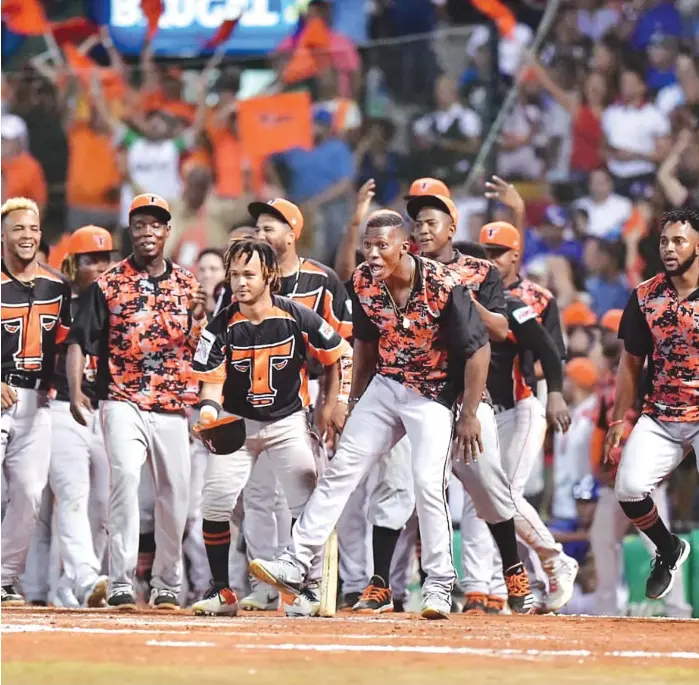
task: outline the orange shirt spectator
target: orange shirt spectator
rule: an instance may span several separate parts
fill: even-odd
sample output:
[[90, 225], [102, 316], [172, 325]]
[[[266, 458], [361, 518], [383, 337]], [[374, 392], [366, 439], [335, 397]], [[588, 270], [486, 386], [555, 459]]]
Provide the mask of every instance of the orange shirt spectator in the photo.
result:
[[5, 197], [13, 197], [20, 196], [34, 200], [40, 208], [46, 205], [48, 198], [48, 191], [43, 169], [37, 160], [27, 152], [22, 152], [9, 158], [2, 158], [3, 193]]
[[249, 193], [258, 193], [261, 189], [263, 182], [261, 165], [255, 162], [247, 155], [241, 142], [230, 126], [219, 126], [210, 127], [208, 134], [213, 147], [213, 156], [216, 181], [216, 194], [221, 197], [236, 198]]

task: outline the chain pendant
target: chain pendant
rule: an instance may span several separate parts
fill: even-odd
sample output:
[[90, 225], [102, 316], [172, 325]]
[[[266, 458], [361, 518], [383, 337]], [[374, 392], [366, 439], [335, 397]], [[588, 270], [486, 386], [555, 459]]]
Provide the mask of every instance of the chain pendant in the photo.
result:
[[408, 330], [410, 326], [410, 321], [407, 316], [404, 316], [402, 319], [402, 325], [403, 329]]

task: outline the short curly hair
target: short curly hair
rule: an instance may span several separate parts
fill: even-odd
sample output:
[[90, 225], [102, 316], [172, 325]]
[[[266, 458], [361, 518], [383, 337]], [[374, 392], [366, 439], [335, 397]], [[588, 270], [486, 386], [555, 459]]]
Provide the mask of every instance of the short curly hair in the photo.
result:
[[692, 208], [682, 208], [670, 210], [662, 216], [661, 227], [674, 223], [688, 223], [695, 230], [699, 232], [699, 211]]

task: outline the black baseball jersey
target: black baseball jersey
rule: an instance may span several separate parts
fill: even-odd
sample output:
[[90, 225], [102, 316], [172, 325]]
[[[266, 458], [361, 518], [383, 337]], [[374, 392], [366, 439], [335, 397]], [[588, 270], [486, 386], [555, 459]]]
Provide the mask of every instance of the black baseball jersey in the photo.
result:
[[517, 298], [507, 294], [506, 299], [508, 322], [510, 329], [507, 340], [500, 342], [491, 342], [491, 361], [488, 375], [487, 386], [494, 405], [499, 408], [509, 409], [515, 406], [516, 402], [532, 395], [533, 391], [521, 369], [521, 360], [524, 355], [541, 360], [550, 393], [561, 391], [563, 372], [559, 351], [550, 335], [539, 321], [536, 309]]
[[[68, 344], [66, 342], [59, 344], [57, 352], [55, 373], [52, 385], [52, 396], [56, 399], [63, 401], [69, 401], [69, 389], [67, 377], [66, 367]], [[97, 363], [97, 357], [92, 355], [86, 355], [82, 386], [82, 391], [85, 395], [96, 403], [97, 395], [96, 385]], [[71, 313], [74, 318], [80, 305], [80, 298], [77, 294], [73, 294], [71, 301]]]
[[[299, 269], [296, 273], [281, 279], [280, 295], [295, 300], [313, 310], [327, 322], [346, 340], [352, 336], [352, 324], [351, 307], [347, 291], [334, 270], [310, 259], [299, 260]], [[232, 300], [230, 285], [226, 284], [217, 292], [217, 303], [215, 314], [229, 306]]]
[[507, 310], [505, 302], [505, 296], [502, 281], [495, 267], [485, 260], [461, 254], [458, 250], [454, 249], [453, 259], [446, 265], [454, 270], [461, 276], [462, 282], [472, 293], [474, 298], [486, 309], [490, 312], [507, 316]]
[[241, 313], [239, 303], [233, 302], [216, 316], [202, 333], [194, 357], [193, 369], [195, 379], [204, 382], [224, 382], [223, 407], [227, 412], [252, 420], [269, 421], [282, 419], [308, 406], [310, 402], [307, 383], [307, 362], [311, 357], [326, 366], [337, 362], [349, 346], [330, 325], [312, 310], [285, 297], [273, 296], [274, 313], [259, 324], [253, 324]]
[[2, 314], [2, 374], [3, 380], [10, 374], [17, 374], [31, 380], [40, 379], [48, 387], [53, 377], [55, 367], [56, 347], [66, 339], [71, 326], [71, 288], [67, 279], [59, 272], [42, 263], [38, 265], [35, 280], [31, 283], [24, 283], [16, 279], [8, 270], [3, 259], [1, 300]]

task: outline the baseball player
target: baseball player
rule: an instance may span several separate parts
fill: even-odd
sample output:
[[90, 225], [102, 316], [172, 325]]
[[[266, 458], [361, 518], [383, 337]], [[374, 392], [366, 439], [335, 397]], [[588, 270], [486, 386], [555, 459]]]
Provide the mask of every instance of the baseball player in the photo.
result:
[[9, 198], [0, 209], [2, 249], [2, 282], [1, 299], [2, 321], [1, 461], [7, 488], [8, 502], [2, 522], [2, 557], [1, 601], [3, 606], [22, 605], [25, 600], [15, 587], [19, 575], [23, 572], [27, 554], [36, 524], [42, 496], [49, 475], [51, 422], [48, 392], [54, 373], [56, 346], [65, 340], [71, 324], [70, 305], [71, 294], [69, 282], [59, 273], [37, 261], [36, 255], [42, 235], [39, 210], [35, 202], [24, 198]]
[[[109, 482], [109, 470], [99, 418], [95, 412], [86, 416], [88, 426], [77, 425], [71, 415], [66, 364], [67, 344], [59, 346], [54, 383], [52, 387], [51, 414], [51, 457], [49, 481], [57, 514], [59, 544], [64, 573], [64, 586], [67, 580], [78, 601], [89, 607], [99, 607], [106, 601], [107, 577], [101, 575], [102, 563], [106, 542], [106, 525]], [[113, 247], [111, 234], [105, 229], [95, 226], [84, 226], [73, 233], [68, 244], [68, 256], [62, 266], [63, 272], [73, 283], [72, 312], [75, 316], [81, 298], [92, 284], [109, 266]], [[82, 393], [96, 404], [96, 358], [87, 355], [82, 381]], [[104, 508], [101, 512], [89, 511], [90, 493]], [[97, 537], [93, 536], [93, 526], [99, 531]]]
[[639, 285], [632, 293], [621, 320], [619, 335], [624, 344], [618, 372], [613, 414], [605, 442], [605, 460], [613, 459], [612, 450], [619, 446], [624, 432], [627, 412], [633, 405], [644, 363], [647, 358], [649, 370], [642, 413], [624, 448], [616, 477], [615, 493], [625, 514], [656, 546], [656, 554], [646, 586], [646, 597], [660, 599], [670, 591], [676, 573], [690, 555], [689, 543], [672, 534], [659, 516], [658, 509], [650, 495], [659, 483], [678, 466], [691, 447], [699, 455], [699, 215], [694, 209], [669, 211], [663, 218], [659, 249], [664, 272]]
[[[596, 615], [621, 615], [618, 588], [622, 562], [622, 552], [621, 543], [631, 524], [614, 494], [614, 484], [618, 465], [617, 461], [604, 463], [603, 450], [604, 437], [612, 421], [616, 383], [616, 376], [624, 343], [617, 338], [623, 310], [608, 310], [600, 320], [602, 349], [607, 367], [603, 373], [599, 390], [595, 433], [591, 442], [591, 458], [595, 476], [600, 483], [598, 499], [590, 531], [590, 544], [595, 561], [596, 583], [594, 601]], [[683, 582], [674, 583], [664, 599], [666, 615], [678, 617], [691, 617], [691, 607], [686, 603]], [[666, 479], [651, 494], [662, 520], [668, 525], [670, 521]], [[626, 414], [623, 434], [617, 453], [623, 448], [639, 416], [643, 398], [639, 397]], [[646, 535], [640, 537], [652, 553], [654, 547]]]
[[[474, 305], [487, 329], [491, 339], [503, 340], [507, 334], [507, 324], [504, 295], [499, 275], [489, 262], [459, 254], [453, 247], [452, 240], [458, 220], [457, 210], [451, 198], [444, 195], [422, 194], [423, 188], [431, 189], [435, 184], [426, 179], [407, 203], [407, 212], [415, 223], [414, 238], [424, 255], [449, 266], [459, 275], [462, 284], [474, 293]], [[484, 402], [478, 408], [485, 449], [478, 462], [468, 465], [455, 460], [454, 470], [468, 492], [473, 493], [480, 514], [488, 523], [499, 547], [503, 550], [503, 567], [510, 591], [510, 602], [514, 611], [528, 610], [523, 601], [531, 596], [527, 590], [526, 575], [518, 557], [513, 521], [514, 509], [506, 477], [501, 467], [495, 420], [491, 407]], [[374, 526], [375, 574], [361, 599], [354, 607], [357, 611], [377, 613], [390, 608], [392, 597], [385, 581], [394, 549], [401, 531]], [[369, 511], [375, 515], [376, 506]], [[411, 513], [407, 509], [406, 519]], [[377, 569], [377, 562], [383, 563]]]
[[462, 383], [448, 375], [449, 352], [458, 352], [466, 357], [462, 378], [465, 385], [463, 409], [456, 424], [458, 442], [468, 459], [482, 451], [481, 428], [476, 412], [485, 384], [489, 354], [488, 334], [476, 311], [469, 293], [461, 286], [459, 277], [438, 263], [411, 255], [408, 233], [400, 214], [385, 210], [374, 213], [368, 220], [362, 248], [368, 261], [356, 268], [352, 281], [354, 352], [355, 365], [350, 402], [352, 409], [333, 459], [322, 475], [306, 509], [292, 530], [292, 546], [276, 561], [253, 560], [250, 571], [262, 579], [295, 594], [299, 593], [311, 562], [333, 530], [348, 499], [369, 468], [407, 433], [411, 444], [417, 508], [422, 542], [422, 564], [427, 576], [423, 589], [423, 618], [448, 618], [451, 606], [451, 591], [455, 578], [451, 549], [451, 525], [446, 498], [446, 480], [449, 472], [454, 405]]
[[[234, 302], [216, 316], [203, 333], [194, 360], [195, 376], [203, 383], [200, 394], [201, 422], [204, 426], [217, 420], [222, 408], [218, 401], [223, 395], [223, 410], [245, 419], [246, 440], [243, 448], [230, 455], [212, 455], [207, 466], [203, 498], [204, 532], [214, 582], [204, 599], [192, 606], [196, 614], [237, 614], [238, 602], [228, 583], [228, 548], [230, 541], [230, 520], [236, 500], [244, 487], [256, 460], [265, 451], [283, 489], [293, 517], [299, 516], [312, 492], [316, 482], [316, 464], [305, 409], [308, 405], [307, 358], [312, 357], [323, 365], [327, 391], [325, 400], [316, 406], [316, 423], [322, 435], [330, 421], [339, 388], [339, 360], [349, 346], [330, 326], [314, 312], [290, 299], [274, 295], [279, 287], [280, 274], [272, 247], [261, 241], [242, 240], [230, 244], [226, 257], [227, 272]], [[319, 606], [318, 588], [309, 584], [303, 588], [304, 595], [317, 614]]]
[[[515, 372], [516, 400], [514, 411], [498, 413], [499, 433], [504, 467], [510, 482], [517, 512], [515, 518], [518, 534], [536, 554], [547, 577], [548, 595], [544, 601], [545, 608], [550, 611], [561, 607], [570, 597], [578, 568], [577, 564], [563, 553], [561, 545], [556, 543], [535, 509], [524, 497], [524, 488], [543, 444], [546, 431], [546, 412], [534, 393], [537, 375], [534, 371], [534, 359], [530, 354], [522, 357]], [[520, 262], [521, 233], [509, 223], [500, 221], [484, 225], [479, 233], [479, 243], [484, 247], [489, 258], [499, 271], [507, 294], [520, 300], [534, 311], [538, 319], [558, 348], [561, 359], [565, 359], [565, 349], [560, 326], [560, 317], [556, 301], [551, 292], [518, 275], [518, 266]], [[567, 429], [569, 420], [562, 397], [557, 392], [549, 405], [549, 416], [555, 428]]]
[[67, 370], [72, 416], [85, 427], [93, 402], [81, 391], [86, 354], [97, 357], [97, 395], [111, 473], [109, 508], [109, 606], [122, 609], [135, 609], [133, 579], [137, 564], [140, 519], [138, 495], [141, 467], [148, 460], [154, 484], [156, 548], [149, 603], [158, 609], [177, 609], [182, 579], [182, 541], [188, 513], [190, 468], [188, 428], [185, 410], [196, 401], [197, 386], [191, 378], [191, 361], [201, 331], [206, 322], [206, 294], [190, 273], [163, 258], [163, 250], [170, 231], [170, 211], [166, 200], [154, 194], [138, 195], [130, 206], [128, 229], [134, 253], [108, 270], [91, 286], [79, 306], [69, 340]]

